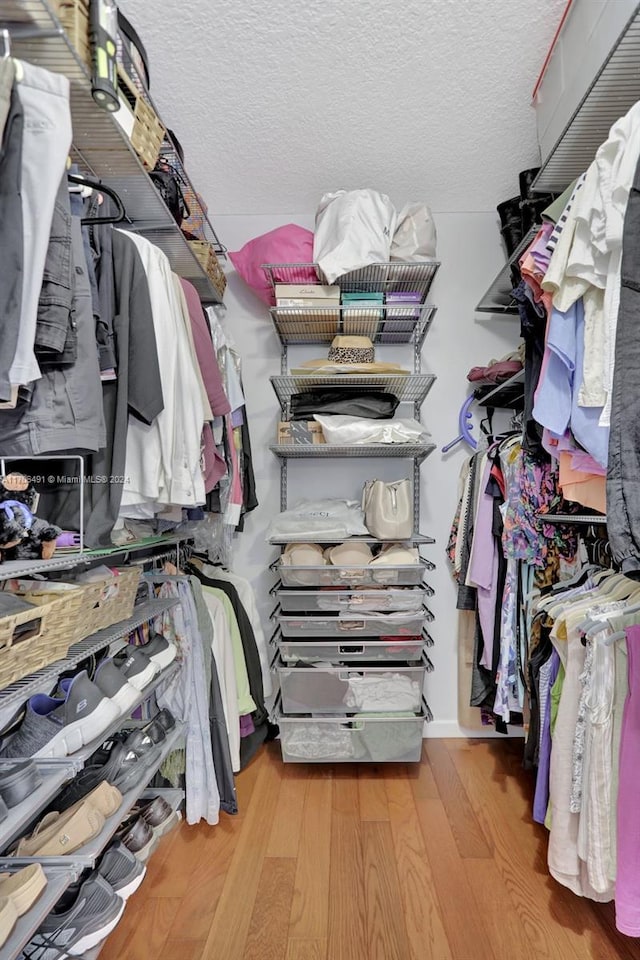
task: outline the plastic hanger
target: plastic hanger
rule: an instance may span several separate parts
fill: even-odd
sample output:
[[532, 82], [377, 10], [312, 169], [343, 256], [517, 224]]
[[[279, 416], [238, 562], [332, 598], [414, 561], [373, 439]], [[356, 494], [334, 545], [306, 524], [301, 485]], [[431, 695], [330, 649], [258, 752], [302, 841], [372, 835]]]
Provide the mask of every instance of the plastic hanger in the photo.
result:
[[116, 205], [117, 209], [116, 215], [105, 217], [97, 217], [81, 218], [82, 225], [112, 224], [121, 223], [127, 219], [125, 209], [122, 200], [115, 190], [89, 178], [84, 176], [70, 173], [66, 175], [69, 182], [83, 186], [88, 186], [110, 197]]

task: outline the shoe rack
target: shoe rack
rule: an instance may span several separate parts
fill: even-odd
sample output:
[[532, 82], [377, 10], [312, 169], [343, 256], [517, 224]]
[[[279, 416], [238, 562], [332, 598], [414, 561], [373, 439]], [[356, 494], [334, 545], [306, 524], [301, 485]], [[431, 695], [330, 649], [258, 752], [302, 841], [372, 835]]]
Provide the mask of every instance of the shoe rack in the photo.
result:
[[[40, 862], [47, 878], [47, 887], [30, 910], [20, 918], [0, 952], [2, 960], [16, 960], [68, 887], [78, 879], [83, 870], [93, 867], [112, 839], [119, 825], [140, 798], [144, 798], [148, 785], [168, 755], [182, 743], [186, 725], [178, 721], [162, 743], [160, 754], [152, 766], [146, 767], [139, 782], [123, 796], [122, 804], [113, 816], [107, 819], [100, 833], [68, 857], [21, 858], [8, 856], [6, 852], [11, 844], [36, 824], [39, 815], [51, 802], [67, 782], [78, 774], [95, 751], [127, 722], [127, 716], [121, 716], [94, 741], [67, 757], [59, 759], [37, 759], [33, 761], [42, 779], [40, 786], [24, 801], [11, 809], [0, 823], [0, 872], [15, 872], [30, 863]], [[100, 631], [73, 645], [65, 657], [0, 690], [0, 723], [3, 727], [35, 693], [51, 691], [61, 673], [71, 670], [90, 657], [108, 648], [111, 655], [126, 646], [128, 637], [135, 629], [167, 611], [179, 602], [176, 598], [148, 600], [136, 607], [131, 617]], [[63, 556], [47, 561], [17, 561], [0, 565], [0, 581], [33, 573], [35, 565], [43, 572], [55, 572], [105, 563], [104, 551]], [[159, 685], [169, 682], [182, 667], [175, 661], [164, 669], [140, 693], [128, 712], [132, 713], [155, 692]], [[155, 561], [175, 556], [178, 540], [172, 540], [152, 548], [143, 543], [139, 548], [141, 560], [148, 560], [150, 551]], [[185, 796], [182, 790], [153, 789], [152, 796], [162, 796], [176, 810]], [[134, 544], [113, 552], [115, 556], [127, 555], [127, 559], [135, 559], [138, 550]], [[0, 759], [0, 771], [20, 762], [20, 758]], [[90, 956], [96, 958], [100, 948], [96, 948]]]
[[[272, 640], [274, 681], [279, 693], [274, 716], [280, 727], [282, 754], [284, 762], [341, 761], [381, 762], [388, 759], [412, 762], [420, 759], [424, 722], [433, 718], [424, 696], [425, 675], [434, 668], [425, 650], [433, 642], [425, 626], [434, 619], [425, 601], [434, 592], [424, 581], [424, 575], [434, 564], [422, 557], [415, 566], [302, 568], [305, 587], [295, 584], [295, 568], [283, 566], [280, 556], [270, 567], [280, 578], [271, 592], [278, 604], [273, 616], [277, 626]], [[391, 393], [417, 418], [436, 377], [422, 370], [423, 347], [437, 309], [426, 300], [440, 264], [436, 260], [418, 263], [398, 262], [376, 264], [346, 275], [334, 282], [345, 292], [420, 292], [420, 304], [324, 307], [274, 307], [269, 312], [281, 345], [281, 374], [270, 378], [285, 421], [290, 418], [291, 396], [320, 386], [367, 392], [381, 390]], [[295, 345], [329, 345], [338, 334], [368, 336], [377, 348], [401, 345], [411, 349], [413, 370], [409, 375], [301, 376], [289, 374], [289, 347]], [[272, 445], [270, 449], [280, 462], [280, 508], [288, 509], [289, 461], [312, 459], [334, 463], [335, 459], [394, 458], [410, 462], [413, 484], [413, 532], [406, 545], [421, 547], [435, 542], [420, 531], [420, 466], [436, 447], [428, 442], [403, 445]], [[367, 586], [377, 589], [383, 586], [391, 611], [401, 594], [396, 588], [411, 585], [423, 604], [408, 628], [419, 635], [394, 645], [380, 635], [380, 622], [364, 613], [361, 621], [341, 619], [322, 610], [327, 586], [338, 590], [347, 610], [363, 596], [359, 591]], [[421, 692], [409, 706], [397, 704], [383, 716], [367, 716], [353, 708], [324, 701], [318, 685], [328, 679], [340, 684], [354, 677], [364, 677], [374, 686], [386, 673], [412, 681], [412, 688]], [[263, 267], [272, 284], [308, 282], [309, 271], [315, 269], [319, 283], [326, 282], [315, 264], [273, 264]], [[290, 694], [292, 681], [300, 681], [303, 672], [295, 665], [307, 662], [322, 668], [303, 671], [307, 694], [294, 701]], [[398, 736], [406, 748], [401, 755], [384, 757], [384, 743]], [[316, 740], [317, 756], [296, 752], [295, 743]], [[379, 548], [384, 542], [367, 536], [350, 538]], [[285, 547], [287, 540], [273, 540], [273, 544]], [[336, 543], [315, 538], [318, 544]]]

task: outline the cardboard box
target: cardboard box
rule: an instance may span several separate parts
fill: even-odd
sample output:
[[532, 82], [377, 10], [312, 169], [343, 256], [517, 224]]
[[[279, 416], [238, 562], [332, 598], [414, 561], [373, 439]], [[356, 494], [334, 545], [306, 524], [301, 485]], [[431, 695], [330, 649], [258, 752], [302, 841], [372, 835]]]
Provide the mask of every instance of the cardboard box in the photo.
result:
[[343, 293], [342, 297], [343, 313], [343, 330], [344, 334], [368, 336], [373, 340], [378, 333], [383, 310], [379, 309], [383, 306], [384, 298], [383, 294], [378, 292], [358, 292], [356, 293]]
[[314, 445], [323, 444], [326, 442], [323, 434], [321, 425], [315, 421], [282, 421], [278, 423], [277, 445], [288, 445], [295, 444]]
[[330, 286], [318, 284], [275, 284], [276, 303], [278, 307], [336, 307], [340, 305], [340, 288], [336, 286]]
[[418, 291], [389, 291], [385, 298], [386, 306], [385, 321], [380, 339], [383, 342], [401, 342], [406, 339], [405, 334], [411, 334], [421, 314], [422, 296]]

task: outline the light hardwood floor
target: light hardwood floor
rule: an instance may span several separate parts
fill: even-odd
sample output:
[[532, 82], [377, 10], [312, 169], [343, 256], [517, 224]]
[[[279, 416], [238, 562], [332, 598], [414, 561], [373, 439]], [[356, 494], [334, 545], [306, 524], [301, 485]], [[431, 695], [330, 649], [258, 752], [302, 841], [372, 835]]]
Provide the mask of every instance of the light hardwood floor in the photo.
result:
[[640, 942], [622, 937], [615, 931], [613, 907], [580, 900], [549, 877], [546, 867], [546, 831], [530, 821], [532, 778], [520, 767], [521, 745], [516, 741], [426, 740], [421, 765], [282, 765], [277, 744], [271, 744], [237, 780], [240, 816], [222, 816], [219, 826], [181, 827], [165, 838], [149, 865], [148, 875], [101, 954], [101, 960], [511, 960], [640, 960]]

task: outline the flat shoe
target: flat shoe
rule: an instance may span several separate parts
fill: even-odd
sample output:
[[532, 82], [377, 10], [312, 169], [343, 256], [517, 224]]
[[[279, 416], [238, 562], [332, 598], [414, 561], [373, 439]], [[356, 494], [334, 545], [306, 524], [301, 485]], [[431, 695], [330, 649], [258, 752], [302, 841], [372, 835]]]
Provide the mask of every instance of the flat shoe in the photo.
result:
[[15, 904], [11, 898], [5, 898], [0, 901], [0, 948], [5, 944], [14, 928], [18, 918], [18, 912]]
[[7, 898], [13, 901], [19, 917], [25, 914], [35, 903], [47, 885], [47, 879], [40, 863], [35, 863], [27, 866], [11, 874], [4, 873], [0, 875], [0, 898]]

